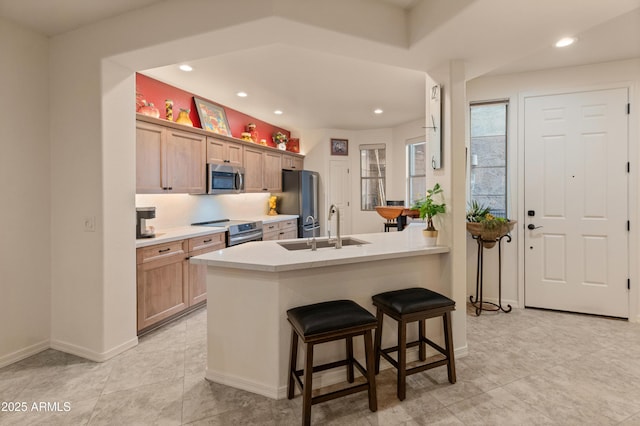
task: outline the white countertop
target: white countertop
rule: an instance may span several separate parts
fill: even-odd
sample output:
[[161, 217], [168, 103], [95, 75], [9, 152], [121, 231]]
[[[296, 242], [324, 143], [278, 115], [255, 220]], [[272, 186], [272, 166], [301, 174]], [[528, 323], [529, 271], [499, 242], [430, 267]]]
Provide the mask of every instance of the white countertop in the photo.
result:
[[265, 215], [238, 218], [238, 220], [242, 220], [261, 221], [264, 223], [270, 223], [282, 221], [292, 219], [296, 219], [300, 216], [296, 215], [290, 215], [281, 214], [273, 216]]
[[252, 242], [209, 253], [191, 258], [191, 262], [212, 266], [256, 271], [277, 272], [338, 265], [429, 254], [449, 253], [449, 248], [445, 246], [427, 247], [422, 233], [423, 223], [410, 224], [403, 232], [360, 234], [350, 236], [370, 243], [357, 246], [345, 246], [341, 249], [330, 248], [318, 248], [317, 251], [306, 250], [290, 251], [279, 245], [278, 242], [294, 240]]
[[146, 247], [152, 245], [175, 241], [195, 237], [222, 232], [222, 233], [226, 232], [226, 228], [220, 227], [184, 226], [185, 227], [180, 227], [158, 230], [155, 238], [137, 239], [136, 242], [136, 248]]
[[[222, 232], [226, 232], [225, 227], [182, 226], [174, 228], [157, 230], [155, 238], [136, 239], [136, 248], [146, 247], [152, 245], [159, 244], [210, 234]], [[240, 218], [237, 220], [260, 221], [264, 223], [270, 223], [293, 219], [297, 219], [299, 215], [277, 215], [275, 216], [263, 215], [247, 217]]]

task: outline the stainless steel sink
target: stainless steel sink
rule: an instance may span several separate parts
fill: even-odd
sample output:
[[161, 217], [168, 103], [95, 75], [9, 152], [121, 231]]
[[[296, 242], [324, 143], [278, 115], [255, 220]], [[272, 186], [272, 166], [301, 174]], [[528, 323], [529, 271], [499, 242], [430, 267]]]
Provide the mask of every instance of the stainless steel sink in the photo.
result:
[[[311, 250], [311, 246], [307, 244], [308, 239], [301, 239], [301, 240], [285, 242], [279, 242], [278, 244], [284, 248], [290, 251], [305, 250]], [[369, 242], [350, 237], [342, 238], [342, 246], [359, 246], [365, 244], [369, 244]], [[333, 240], [330, 244], [327, 238], [323, 239], [316, 239], [316, 245], [318, 249], [323, 248], [335, 248], [335, 243]]]

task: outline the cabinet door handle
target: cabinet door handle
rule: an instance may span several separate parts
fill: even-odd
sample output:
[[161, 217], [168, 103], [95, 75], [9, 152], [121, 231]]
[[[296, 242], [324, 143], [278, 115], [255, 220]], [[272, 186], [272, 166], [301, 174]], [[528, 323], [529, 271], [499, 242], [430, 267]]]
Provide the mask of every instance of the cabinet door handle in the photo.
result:
[[171, 250], [171, 248], [165, 248], [167, 249], [161, 249], [157, 251], [160, 253], [167, 252]]
[[204, 240], [203, 243], [208, 243], [212, 241], [212, 239], [206, 239], [208, 240]]

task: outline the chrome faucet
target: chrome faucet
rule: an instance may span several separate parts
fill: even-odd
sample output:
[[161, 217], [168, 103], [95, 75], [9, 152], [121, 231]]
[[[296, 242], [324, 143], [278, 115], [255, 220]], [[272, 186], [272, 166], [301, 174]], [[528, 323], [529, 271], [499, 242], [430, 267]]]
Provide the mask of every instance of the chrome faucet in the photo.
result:
[[[316, 252], [317, 248], [316, 235], [316, 231], [315, 231], [317, 227], [313, 227], [313, 233], [312, 238], [307, 240], [307, 246], [312, 246], [311, 250]], [[313, 225], [315, 222], [315, 218], [311, 215], [310, 215], [306, 218], [305, 223], [307, 223], [311, 222]]]
[[329, 230], [328, 234], [328, 238], [329, 236], [328, 243], [335, 243], [335, 249], [342, 249], [342, 243], [340, 233], [340, 214], [339, 210], [335, 204], [332, 204], [329, 210], [328, 221], [330, 221], [334, 213], [337, 215], [336, 239], [331, 241], [330, 232]]

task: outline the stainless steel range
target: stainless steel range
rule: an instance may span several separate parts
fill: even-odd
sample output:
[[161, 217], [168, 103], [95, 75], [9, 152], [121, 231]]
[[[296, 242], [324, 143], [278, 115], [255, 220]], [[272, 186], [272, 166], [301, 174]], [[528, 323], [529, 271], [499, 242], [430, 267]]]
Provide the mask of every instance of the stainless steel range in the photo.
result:
[[227, 219], [223, 219], [221, 220], [216, 220], [196, 223], [192, 223], [193, 226], [223, 227], [227, 229], [226, 238], [226, 244], [228, 247], [252, 241], [261, 241], [263, 236], [263, 225], [262, 221], [231, 220]]

